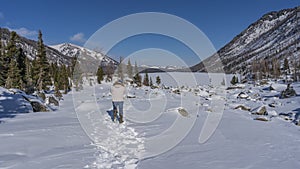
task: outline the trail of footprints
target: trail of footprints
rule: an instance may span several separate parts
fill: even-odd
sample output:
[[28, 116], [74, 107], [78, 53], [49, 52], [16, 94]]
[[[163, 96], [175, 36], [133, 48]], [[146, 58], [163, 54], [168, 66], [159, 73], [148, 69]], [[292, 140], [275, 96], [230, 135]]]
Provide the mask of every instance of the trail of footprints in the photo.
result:
[[99, 131], [103, 132], [104, 129], [98, 126], [102, 126], [94, 122], [95, 127], [94, 128], [94, 132], [91, 134], [95, 137], [94, 143], [96, 147], [97, 151], [96, 155], [96, 161], [92, 164], [91, 168], [96, 169], [104, 169], [108, 168], [119, 169], [132, 169], [136, 168], [140, 155], [144, 149], [144, 144], [143, 138], [139, 138], [137, 132], [135, 132], [133, 128], [127, 126], [126, 121], [122, 124], [115, 123], [111, 121], [110, 117], [108, 115], [104, 115], [104, 120], [101, 120], [108, 129], [105, 129], [107, 133], [107, 137], [103, 139], [103, 136], [99, 135]]

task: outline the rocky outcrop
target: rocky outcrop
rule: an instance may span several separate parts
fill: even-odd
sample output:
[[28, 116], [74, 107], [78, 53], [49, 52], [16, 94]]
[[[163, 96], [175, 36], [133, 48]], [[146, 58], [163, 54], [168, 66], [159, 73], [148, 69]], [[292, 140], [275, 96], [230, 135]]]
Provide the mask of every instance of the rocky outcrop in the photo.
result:
[[32, 107], [34, 112], [47, 112], [51, 110], [46, 106], [40, 102], [35, 100], [34, 101], [30, 101], [30, 103]]

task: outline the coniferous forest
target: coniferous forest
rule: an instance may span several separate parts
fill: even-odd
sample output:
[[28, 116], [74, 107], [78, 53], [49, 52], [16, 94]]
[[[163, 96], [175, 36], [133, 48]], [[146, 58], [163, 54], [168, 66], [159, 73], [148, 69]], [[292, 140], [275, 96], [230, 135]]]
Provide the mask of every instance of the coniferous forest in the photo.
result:
[[17, 45], [19, 40], [19, 36], [16, 32], [12, 31], [10, 34], [9, 40], [6, 42], [1, 40], [0, 47], [0, 67], [1, 71], [0, 78], [0, 86], [7, 88], [14, 88], [19, 89], [24, 91], [28, 94], [31, 94], [35, 92], [39, 93], [43, 93], [50, 90], [50, 88], [54, 86], [54, 89], [58, 94], [61, 89], [66, 93], [71, 89], [71, 82], [72, 74], [76, 63], [77, 57], [73, 58], [71, 65], [59, 64], [54, 62], [50, 62], [47, 58], [46, 50], [44, 45], [42, 31], [39, 31], [38, 35], [37, 44], [38, 45], [35, 57], [32, 60], [27, 57], [25, 53], [21, 47]]

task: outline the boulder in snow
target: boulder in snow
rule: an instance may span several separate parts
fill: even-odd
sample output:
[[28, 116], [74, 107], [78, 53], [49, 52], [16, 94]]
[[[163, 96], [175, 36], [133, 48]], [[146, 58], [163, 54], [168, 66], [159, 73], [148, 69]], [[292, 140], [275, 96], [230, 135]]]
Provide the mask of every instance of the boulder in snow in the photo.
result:
[[291, 113], [279, 113], [279, 117], [283, 118], [285, 120], [289, 121], [293, 120], [293, 113], [289, 112]]
[[276, 90], [272, 87], [272, 83], [270, 86], [263, 89], [263, 90], [267, 91], [271, 91]]
[[268, 111], [268, 115], [271, 117], [277, 117], [278, 115], [278, 113], [274, 110], [270, 110], [272, 111]]
[[244, 92], [242, 92], [238, 94], [237, 98], [242, 99], [248, 99], [249, 97], [249, 95]]
[[136, 96], [137, 95], [133, 94], [128, 93], [126, 97], [129, 98], [136, 98]]
[[179, 114], [180, 114], [184, 117], [186, 117], [190, 114], [183, 108], [178, 108], [178, 110]]
[[239, 105], [233, 109], [238, 109], [246, 111], [250, 111], [251, 109], [252, 108], [242, 105]]
[[275, 106], [276, 106], [274, 102], [267, 105], [270, 107], [275, 108]]
[[300, 126], [300, 112], [297, 112], [294, 117], [293, 123], [299, 126]]
[[268, 113], [265, 106], [261, 106], [261, 107], [254, 109], [251, 114], [258, 115], [268, 115]]
[[270, 120], [266, 117], [260, 117], [262, 116], [254, 118], [254, 120], [262, 121], [266, 121], [265, 122]]
[[172, 92], [176, 94], [179, 94], [180, 96], [181, 93], [179, 89], [175, 88], [171, 90], [173, 91]]

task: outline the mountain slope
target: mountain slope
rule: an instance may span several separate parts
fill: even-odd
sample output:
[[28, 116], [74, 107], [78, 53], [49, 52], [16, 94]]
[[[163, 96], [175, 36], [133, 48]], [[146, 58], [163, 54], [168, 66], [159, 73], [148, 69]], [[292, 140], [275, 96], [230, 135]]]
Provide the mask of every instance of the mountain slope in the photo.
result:
[[106, 73], [113, 71], [114, 71], [119, 63], [111, 58], [103, 54], [103, 53], [88, 49], [83, 47], [68, 43], [64, 43], [62, 44], [61, 44], [50, 46], [65, 55], [71, 57], [75, 57], [78, 59], [78, 63], [80, 63], [76, 66], [79, 67], [82, 72], [95, 74], [99, 66], [100, 65]]
[[[238, 35], [230, 42], [218, 51], [217, 53], [198, 64], [191, 67], [191, 71], [204, 71], [208, 68], [203, 66], [208, 64], [209, 70], [220, 71], [222, 67], [226, 73], [240, 72], [244, 73], [250, 70], [251, 64], [254, 59], [259, 59], [269, 60], [276, 58], [281, 61], [287, 58], [291, 61], [299, 59], [299, 47], [300, 43], [299, 39], [300, 35], [299, 27], [300, 21], [300, 7], [291, 9], [287, 9], [276, 12], [271, 12], [266, 14]], [[215, 61], [219, 55], [224, 66], [218, 66]]]
[[[37, 41], [31, 40], [24, 37], [18, 35], [16, 40], [17, 46], [21, 47], [27, 57], [32, 60], [36, 57], [37, 51], [38, 46]], [[63, 54], [57, 50], [45, 45], [47, 59], [51, 62], [54, 63], [69, 65], [71, 64], [72, 57], [68, 56]], [[6, 44], [9, 41], [10, 37], [10, 33], [11, 33], [8, 29], [4, 28], [0, 28], [1, 33], [2, 37], [1, 38], [2, 42]]]
[[118, 64], [118, 62], [109, 57], [105, 55], [100, 52], [97, 52], [83, 47], [68, 43], [64, 43], [62, 44], [54, 45], [50, 46], [63, 54], [67, 56], [74, 57], [79, 57], [82, 59], [92, 58], [100, 61], [102, 65], [107, 65], [108, 63], [112, 63], [116, 65]]

